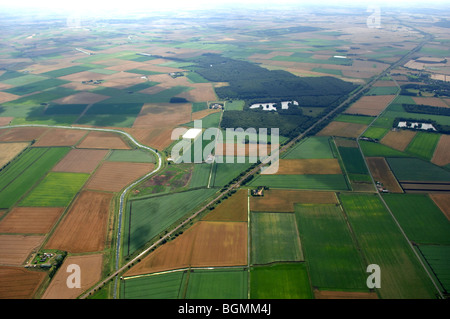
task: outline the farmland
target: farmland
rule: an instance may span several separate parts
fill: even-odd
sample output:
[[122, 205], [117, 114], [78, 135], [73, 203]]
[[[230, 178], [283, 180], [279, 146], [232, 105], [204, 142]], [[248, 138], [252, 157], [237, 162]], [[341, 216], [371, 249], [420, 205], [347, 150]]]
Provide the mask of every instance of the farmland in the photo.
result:
[[[2, 11], [0, 47], [0, 298], [92, 299], [425, 299], [448, 298], [450, 158], [449, 153], [450, 112], [448, 10], [417, 7], [383, 9], [381, 28], [371, 26], [370, 13], [362, 4], [340, 8], [282, 4], [262, 4], [216, 7], [215, 1], [200, 9], [184, 10], [182, 4], [170, 13], [158, 10], [168, 4], [140, 6], [137, 14], [122, 13], [78, 19], [61, 12], [38, 14]], [[247, 131], [232, 141], [218, 140], [215, 148], [207, 149], [211, 140], [199, 134], [202, 147], [211, 156], [195, 162], [193, 151], [179, 159], [174, 152], [183, 133], [200, 122], [205, 133], [242, 129]], [[81, 265], [81, 288], [68, 289], [68, 265]], [[369, 288], [367, 265], [380, 265], [381, 287]], [[271, 163], [277, 171], [264, 171], [263, 151], [283, 150]], [[271, 128], [267, 142], [260, 133]], [[250, 154], [259, 145], [262, 152]], [[186, 137], [184, 145], [195, 144]], [[437, 131], [424, 130], [431, 124]]]

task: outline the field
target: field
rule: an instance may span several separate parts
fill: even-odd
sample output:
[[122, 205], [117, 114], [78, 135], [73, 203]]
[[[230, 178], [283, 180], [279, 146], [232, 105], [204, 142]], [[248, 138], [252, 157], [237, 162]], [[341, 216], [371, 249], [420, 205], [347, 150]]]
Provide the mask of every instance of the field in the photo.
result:
[[[77, 256], [71, 256], [67, 257], [61, 267], [60, 271], [58, 271], [43, 295], [42, 294], [42, 299], [76, 299], [81, 293], [101, 279], [101, 275], [103, 259], [103, 254], [89, 254], [91, 255]], [[61, 270], [67, 269], [70, 264], [74, 264], [79, 266], [81, 271], [80, 288], [69, 288], [67, 284], [67, 280], [70, 275], [70, 272], [62, 271]]]
[[154, 167], [154, 163], [112, 162], [103, 162], [99, 168], [94, 173], [88, 181], [85, 187], [88, 189], [94, 190], [118, 192], [129, 184], [152, 171]]
[[7, 142], [14, 142], [31, 141], [40, 137], [44, 133], [48, 130], [48, 128], [42, 127], [33, 127], [27, 128], [18, 128], [4, 129], [0, 130], [0, 141]]
[[271, 189], [264, 192], [264, 196], [260, 197], [251, 197], [250, 202], [250, 209], [255, 212], [294, 212], [294, 203], [309, 204], [334, 204], [338, 203], [335, 193], [331, 192], [291, 190]]
[[[391, 95], [378, 95], [374, 96], [364, 96], [357, 101], [348, 108], [344, 113], [353, 114], [358, 114], [362, 115], [375, 116], [379, 115], [389, 104], [393, 100], [395, 96]], [[397, 88], [394, 89], [397, 90]]]
[[79, 148], [107, 149], [130, 149], [130, 146], [118, 135], [113, 133], [103, 132], [97, 132], [93, 131], [88, 133], [88, 135], [76, 146]]
[[406, 153], [407, 152], [420, 158], [423, 158], [430, 161], [433, 156], [436, 146], [440, 138], [441, 134], [432, 133], [418, 132], [413, 139], [406, 149]]
[[385, 145], [379, 143], [375, 143], [367, 141], [360, 141], [360, 146], [364, 156], [369, 157], [407, 157], [408, 155], [402, 152], [389, 147]]
[[37, 182], [62, 158], [66, 155], [69, 149], [65, 148], [33, 148], [25, 151], [17, 158], [5, 169], [0, 172], [0, 207], [5, 208], [9, 208], [22, 197], [24, 193], [28, 190]]
[[418, 247], [421, 254], [425, 259], [427, 263], [436, 277], [438, 285], [442, 286], [442, 291], [446, 294], [448, 294], [450, 290], [450, 282], [449, 278], [450, 272], [448, 265], [450, 260], [450, 246], [445, 245], [422, 245]]
[[[423, 299], [434, 298], [436, 292], [424, 270], [395, 223], [379, 199], [376, 195], [348, 194], [341, 194], [339, 197], [362, 252], [367, 260], [371, 263], [379, 265], [382, 270], [382, 286], [377, 291], [382, 299], [387, 299], [395, 298], [398, 299]], [[392, 264], [392, 260], [396, 260], [395, 265]], [[400, 263], [403, 267], [397, 267]], [[412, 282], [410, 278], [416, 278]]]
[[81, 138], [86, 135], [86, 131], [79, 130], [63, 129], [53, 128], [44, 133], [33, 146], [35, 147], [52, 146], [72, 146], [78, 143]]
[[288, 263], [286, 264], [275, 264], [268, 266], [256, 266], [251, 268], [250, 273], [250, 299], [312, 299], [313, 295], [309, 281], [307, 268], [304, 263]]
[[253, 187], [262, 186], [267, 186], [271, 188], [297, 189], [314, 190], [347, 190], [348, 186], [346, 181], [344, 175], [335, 174], [333, 175], [260, 175], [252, 180], [249, 185]]
[[96, 168], [102, 160], [109, 152], [106, 150], [101, 150], [79, 149], [72, 149], [60, 162], [53, 167], [52, 171], [55, 172], [87, 173], [92, 173]]
[[0, 143], [0, 168], [5, 166], [8, 163], [15, 157], [22, 152], [25, 148], [29, 146], [29, 144], [27, 143]]
[[355, 147], [338, 147], [339, 152], [344, 163], [345, 168], [348, 174], [366, 174], [368, 173], [366, 165], [359, 149]]
[[367, 128], [367, 124], [350, 123], [346, 122], [334, 121], [329, 124], [316, 135], [319, 136], [334, 136], [354, 138], [358, 137]]
[[389, 132], [389, 129], [380, 127], [370, 126], [363, 134], [364, 137], [380, 140]]
[[426, 182], [424, 181], [446, 182], [450, 182], [450, 173], [447, 171], [437, 166], [423, 160], [415, 158], [387, 158], [388, 163], [394, 173], [396, 177], [400, 182], [407, 181], [419, 181]]
[[431, 162], [437, 165], [442, 166], [446, 165], [450, 163], [450, 135], [448, 135], [442, 134], [437, 144], [432, 159], [431, 157]]
[[26, 259], [32, 251], [41, 245], [44, 239], [44, 236], [34, 235], [0, 235], [0, 263], [7, 265], [20, 265], [24, 263]]
[[303, 256], [294, 213], [265, 213], [259, 212], [257, 213], [252, 213], [250, 218], [251, 224], [251, 261], [253, 265], [258, 264], [266, 264], [274, 262], [299, 261], [303, 261]]
[[231, 197], [226, 199], [222, 202], [203, 218], [201, 220], [210, 221], [247, 221], [248, 217], [248, 195], [246, 189], [240, 189], [235, 193], [231, 195]]
[[327, 159], [334, 158], [333, 153], [330, 147], [330, 138], [325, 136], [314, 136], [303, 140], [293, 146], [292, 148], [282, 155], [282, 159]]
[[346, 223], [345, 218], [340, 206], [334, 205], [307, 205], [295, 204], [295, 214], [303, 248], [309, 271], [312, 286], [316, 287], [321, 290], [340, 290], [367, 291], [366, 280], [364, 265], [362, 257], [358, 251], [356, 244], [352, 238], [351, 233]]
[[63, 207], [14, 207], [0, 222], [0, 233], [12, 233], [35, 234], [45, 234], [49, 232], [51, 228], [56, 222], [63, 212]]
[[408, 237], [411, 240], [418, 244], [429, 244], [446, 245], [450, 244], [450, 239], [448, 235], [450, 232], [450, 223], [441, 211], [426, 194], [385, 194], [383, 197]]
[[166, 195], [137, 199], [131, 201], [127, 210], [127, 215], [124, 227], [124, 254], [130, 254], [150, 240], [182, 217], [197, 206], [204, 200], [216, 191], [212, 189], [198, 189], [189, 191]]
[[383, 144], [392, 148], [403, 152], [408, 146], [413, 139], [415, 137], [416, 133], [415, 131], [407, 130], [397, 130], [395, 131], [390, 131], [382, 138], [380, 142]]
[[375, 181], [375, 182], [379, 182], [382, 184], [383, 188], [387, 190], [392, 193], [403, 193], [403, 191], [384, 158], [382, 157], [367, 157], [366, 160], [370, 171]]
[[337, 159], [280, 159], [279, 164], [278, 171], [275, 173], [279, 175], [306, 174], [312, 174], [310, 175], [319, 174], [342, 174], [341, 168]]
[[39, 184], [20, 202], [20, 206], [56, 207], [67, 207], [74, 197], [85, 183], [89, 177], [89, 174], [56, 172], [49, 172]]
[[447, 194], [430, 194], [429, 196], [434, 202], [441, 210], [447, 218], [449, 221], [450, 219], [450, 196]]
[[38, 288], [44, 279], [46, 275], [44, 272], [31, 271], [23, 268], [0, 266], [0, 299], [32, 299]]
[[107, 158], [108, 161], [119, 162], [133, 162], [150, 163], [154, 163], [155, 159], [153, 155], [149, 152], [144, 150], [113, 150]]

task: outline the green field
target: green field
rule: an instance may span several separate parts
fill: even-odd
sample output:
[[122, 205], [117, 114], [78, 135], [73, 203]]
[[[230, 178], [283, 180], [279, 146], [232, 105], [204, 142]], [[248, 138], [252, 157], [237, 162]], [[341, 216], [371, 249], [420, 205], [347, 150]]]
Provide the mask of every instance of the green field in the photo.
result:
[[90, 175], [88, 174], [55, 172], [50, 172], [28, 195], [24, 200], [20, 202], [20, 206], [36, 206], [43, 207], [41, 206], [54, 207], [66, 207], [88, 179]]
[[334, 158], [334, 155], [330, 146], [330, 137], [320, 136], [321, 137], [313, 136], [305, 139], [296, 144], [282, 156], [282, 158], [289, 159], [317, 159]]
[[[217, 128], [219, 125], [221, 116], [221, 112], [217, 112], [209, 114], [201, 119], [200, 119], [202, 127], [203, 128]], [[192, 121], [185, 124], [184, 125], [188, 127], [194, 127], [194, 125], [196, 121]]]
[[15, 100], [4, 103], [3, 106], [37, 106], [43, 103], [48, 103], [54, 100], [76, 93], [74, 90], [61, 87], [57, 87], [59, 88], [50, 89], [42, 92], [29, 95], [20, 98]]
[[441, 135], [440, 134], [423, 132], [417, 132], [413, 139], [408, 146], [405, 151], [420, 158], [424, 159], [429, 160], [433, 157], [434, 151]]
[[309, 281], [307, 268], [305, 263], [282, 263], [268, 266], [256, 266], [251, 268], [250, 273], [250, 299], [312, 299], [313, 295]]
[[110, 154], [107, 159], [108, 161], [121, 162], [132, 162], [151, 163], [155, 163], [155, 159], [153, 155], [153, 154], [148, 151], [142, 150], [113, 150]]
[[7, 84], [14, 86], [20, 86], [30, 84], [34, 82], [36, 82], [47, 79], [46, 77], [38, 75], [33, 74], [29, 74], [23, 75], [19, 76], [18, 76], [3, 80], [1, 80], [2, 83]]
[[205, 102], [194, 102], [196, 103], [192, 103], [192, 113], [207, 109], [208, 107], [207, 103]]
[[343, 76], [342, 71], [340, 70], [333, 69], [321, 68], [317, 67], [312, 69], [311, 70], [311, 71], [321, 73], [331, 74], [334, 75]]
[[368, 170], [364, 160], [359, 149], [355, 147], [338, 147], [339, 152], [344, 163], [344, 165], [348, 174], [368, 174]]
[[225, 107], [225, 111], [229, 110], [233, 110], [242, 111], [245, 105], [245, 101], [241, 100], [235, 100], [231, 101], [227, 101]]
[[51, 88], [57, 87], [63, 84], [68, 83], [70, 82], [58, 79], [46, 79], [40, 81], [34, 82], [4, 90], [4, 92], [5, 92], [18, 95], [24, 95], [33, 93], [38, 91], [42, 91]]
[[43, 73], [41, 75], [47, 76], [50, 77], [60, 77], [89, 70], [93, 68], [91, 68], [86, 66], [76, 65], [78, 66], [73, 66]]
[[224, 163], [213, 163], [212, 174], [210, 184], [211, 187], [221, 187], [227, 184], [232, 180], [240, 175], [240, 173], [247, 169], [252, 165], [248, 161], [244, 163], [239, 163], [238, 161], [239, 157], [235, 157], [234, 162], [230, 163], [226, 163], [226, 157], [224, 157]]
[[238, 268], [231, 268], [227, 269], [191, 269], [190, 272], [185, 298], [188, 299], [247, 299], [248, 293], [248, 272], [246, 269]]
[[158, 274], [128, 278], [120, 282], [120, 299], [178, 299], [182, 298], [185, 287], [187, 283], [187, 275], [185, 271], [177, 271], [168, 273]]
[[405, 232], [409, 239], [419, 244], [433, 244], [446, 245], [450, 244], [450, 222], [441, 211], [427, 195], [423, 194], [385, 194], [383, 197], [387, 204]]
[[262, 186], [267, 186], [273, 188], [298, 189], [325, 190], [348, 190], [348, 186], [344, 175], [337, 174], [335, 175], [268, 175], [259, 175], [252, 180], [248, 185], [253, 187]]
[[382, 144], [366, 141], [360, 141], [359, 143], [364, 156], [369, 157], [407, 157], [408, 155], [400, 151], [394, 149]]
[[186, 76], [191, 82], [196, 83], [209, 83], [209, 81], [202, 77], [202, 76], [195, 72], [189, 72]]
[[295, 207], [295, 214], [297, 219], [302, 245], [309, 271], [312, 285], [322, 290], [339, 290], [346, 291], [350, 290], [359, 291], [367, 291], [365, 269], [362, 258], [352, 237], [340, 206], [323, 204], [321, 205], [303, 205], [297, 204]]
[[81, 124], [88, 125], [104, 127], [132, 127], [136, 119], [136, 115], [116, 115], [99, 114], [95, 115], [85, 115], [80, 118], [77, 122], [77, 124]]
[[372, 87], [366, 95], [370, 96], [371, 95], [393, 95], [397, 94], [398, 90], [397, 86], [388, 86], [386, 87]]
[[265, 264], [273, 262], [288, 261], [302, 261], [303, 257], [295, 217], [293, 213], [271, 213], [253, 212], [250, 217], [251, 225], [251, 258], [252, 264]]
[[47, 106], [44, 110], [42, 114], [44, 116], [65, 115], [79, 115], [86, 109], [87, 105], [85, 104], [54, 104]]
[[362, 136], [374, 139], [381, 140], [389, 131], [389, 129], [380, 127], [370, 126], [363, 134]]
[[418, 249], [423, 257], [424, 257], [432, 272], [437, 278], [438, 284], [442, 287], [442, 291], [447, 294], [450, 292], [450, 246], [438, 245], [419, 245]]
[[148, 241], [152, 239], [188, 213], [214, 193], [216, 189], [196, 189], [172, 194], [157, 196], [147, 197], [140, 199], [133, 199], [128, 202], [126, 217], [124, 225], [124, 248], [123, 253], [126, 255], [130, 254], [141, 247]]
[[209, 178], [211, 174], [212, 164], [202, 163], [200, 164], [194, 164], [194, 168], [190, 182], [189, 187], [191, 188], [204, 187], [208, 186]]
[[445, 182], [450, 181], [450, 172], [438, 166], [426, 161], [416, 158], [392, 158], [386, 158], [387, 161], [391, 169], [399, 181], [443, 181]]
[[339, 197], [361, 250], [365, 257], [367, 264], [375, 264], [380, 267], [381, 275], [381, 288], [376, 289], [382, 299], [423, 299], [434, 298], [436, 292], [430, 280], [427, 276], [417, 257], [377, 195], [361, 194], [340, 194]]
[[33, 148], [28, 149], [15, 159], [4, 169], [0, 173], [0, 208], [8, 208], [12, 206], [58, 162], [69, 152], [70, 148]]

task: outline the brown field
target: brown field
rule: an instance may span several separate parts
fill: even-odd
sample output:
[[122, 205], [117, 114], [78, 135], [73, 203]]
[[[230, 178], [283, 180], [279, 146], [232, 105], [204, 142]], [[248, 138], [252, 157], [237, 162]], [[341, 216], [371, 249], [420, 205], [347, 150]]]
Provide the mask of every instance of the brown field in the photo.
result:
[[75, 202], [57, 228], [46, 245], [47, 249], [58, 249], [67, 251], [73, 253], [102, 251], [105, 246], [106, 232], [110, 206], [113, 194], [89, 191], [82, 191], [75, 201]]
[[384, 188], [388, 190], [392, 193], [403, 193], [403, 191], [386, 161], [383, 157], [368, 157], [366, 158], [369, 168], [369, 169], [375, 180], [383, 184]]
[[2, 167], [8, 163], [21, 152], [30, 144], [28, 143], [0, 143], [0, 168]]
[[105, 75], [104, 74], [103, 79], [107, 81], [103, 83], [102, 84], [103, 87], [111, 87], [121, 89], [123, 89], [133, 85], [142, 83], [146, 81], [148, 81], [147, 80], [140, 78], [143, 76], [138, 74], [126, 72], [119, 72], [114, 74], [109, 75]]
[[173, 142], [171, 138], [173, 127], [164, 127], [162, 128], [136, 128], [138, 129], [130, 128], [123, 128], [123, 130], [129, 133], [140, 143], [154, 148], [158, 150], [162, 150], [169, 146]]
[[0, 233], [13, 233], [36, 234], [47, 234], [65, 209], [61, 207], [14, 207], [0, 222]]
[[38, 138], [44, 134], [48, 129], [44, 127], [18, 127], [16, 128], [12, 128], [8, 130], [0, 130], [0, 132], [6, 132], [0, 135], [0, 141], [7, 142], [12, 142], [31, 141]]
[[205, 216], [202, 220], [209, 221], [247, 221], [248, 217], [248, 199], [247, 190], [243, 189], [240, 189], [230, 197], [221, 202], [217, 207]]
[[70, 81], [79, 82], [93, 80], [101, 80], [105, 79], [106, 75], [88, 71], [84, 71], [72, 74], [59, 77], [59, 79]]
[[431, 161], [433, 163], [440, 166], [447, 165], [450, 161], [450, 135], [448, 135], [442, 134], [437, 145]]
[[351, 114], [359, 114], [372, 116], [376, 116], [384, 110], [393, 99], [396, 95], [381, 95], [377, 96], [364, 96], [358, 100], [347, 109], [344, 113]]
[[72, 89], [78, 91], [85, 91], [94, 89], [94, 88], [98, 86], [91, 84], [84, 84], [80, 82], [70, 82], [59, 86], [62, 87]]
[[0, 269], [0, 299], [32, 299], [38, 288], [44, 279], [47, 275], [46, 272], [40, 271], [32, 271], [25, 269], [21, 267], [7, 267], [2, 266]]
[[148, 173], [152, 171], [155, 165], [152, 163], [140, 163], [118, 162], [104, 162], [95, 172], [88, 181], [85, 187], [86, 189], [118, 192], [124, 187]]
[[37, 147], [40, 146], [72, 146], [78, 143], [81, 138], [86, 135], [86, 131], [81, 130], [65, 129], [61, 129], [55, 128], [49, 130], [39, 138], [37, 142], [33, 146]]
[[359, 147], [357, 142], [355, 139], [351, 139], [345, 138], [335, 137], [337, 138], [334, 138], [335, 143], [337, 147]]
[[250, 207], [251, 211], [262, 212], [266, 211], [269, 212], [294, 212], [294, 203], [309, 204], [337, 204], [338, 202], [334, 192], [309, 191], [293, 190], [279, 190], [273, 189], [264, 191], [264, 196], [260, 197], [256, 196], [250, 198]]
[[247, 264], [247, 222], [220, 222], [200, 221], [195, 224], [176, 239], [161, 246], [135, 266], [130, 269], [124, 276], [130, 276], [188, 267], [219, 266], [228, 266], [243, 265]]
[[373, 87], [383, 87], [396, 86], [395, 82], [391, 81], [378, 81], [373, 84]]
[[314, 292], [314, 298], [317, 299], [378, 299], [377, 293], [373, 292], [357, 292], [335, 291], [320, 291], [315, 289]]
[[126, 61], [118, 59], [120, 60], [117, 65], [115, 65], [105, 68], [109, 70], [120, 71], [125, 71], [133, 69], [141, 69], [139, 68], [144, 67], [148, 64], [145, 63], [132, 61]]
[[221, 110], [217, 109], [206, 109], [204, 110], [198, 111], [191, 114], [191, 121], [198, 120], [202, 119], [208, 115], [214, 113], [221, 112]]
[[450, 220], [450, 194], [429, 194], [430, 197], [440, 209], [449, 220]]
[[0, 92], [0, 103], [3, 103], [14, 100], [19, 98], [20, 96], [5, 92]]
[[[97, 283], [101, 278], [103, 259], [103, 254], [89, 254], [91, 255], [77, 256], [68, 256], [52, 280], [49, 286], [43, 295], [41, 299], [75, 299], [85, 291]], [[81, 280], [81, 288], [69, 288], [67, 285], [67, 281], [72, 273], [67, 271], [69, 265], [73, 264], [80, 266]]]
[[68, 96], [55, 100], [53, 100], [54, 103], [61, 104], [90, 104], [102, 101], [109, 98], [110, 97], [106, 96], [89, 92], [82, 92], [72, 95]]
[[416, 132], [415, 131], [407, 130], [399, 130], [393, 131], [391, 130], [382, 138], [380, 142], [383, 144], [395, 149], [402, 151], [404, 151], [407, 147], [416, 134]]
[[94, 131], [90, 131], [87, 135], [77, 146], [79, 148], [105, 149], [132, 149], [121, 137], [121, 136], [115, 133], [104, 132]]
[[177, 97], [182, 97], [186, 99], [191, 102], [201, 102], [212, 101], [217, 99], [212, 83], [199, 83], [195, 84], [190, 85], [194, 88], [190, 90], [177, 95]]
[[18, 235], [0, 235], [0, 264], [21, 265], [26, 259], [32, 251], [34, 249], [38, 247], [44, 241], [44, 236], [40, 236], [34, 235], [30, 236]]
[[442, 99], [434, 97], [412, 97], [416, 104], [423, 105], [428, 105], [438, 107], [444, 107], [448, 108], [449, 107]]
[[330, 123], [317, 134], [317, 136], [335, 136], [355, 138], [359, 136], [367, 127], [367, 125], [352, 123], [334, 121]]
[[342, 174], [341, 168], [337, 159], [280, 159], [279, 164], [278, 171], [275, 173], [278, 175], [287, 175], [296, 174], [300, 175], [305, 174]]
[[[15, 118], [11, 117], [0, 117], [0, 126], [4, 126], [9, 125], [9, 123]], [[5, 131], [0, 131], [0, 136], [1, 134]]]
[[87, 173], [93, 172], [100, 162], [109, 152], [108, 150], [102, 150], [80, 149], [73, 149], [56, 165], [54, 167], [51, 171], [60, 172]]

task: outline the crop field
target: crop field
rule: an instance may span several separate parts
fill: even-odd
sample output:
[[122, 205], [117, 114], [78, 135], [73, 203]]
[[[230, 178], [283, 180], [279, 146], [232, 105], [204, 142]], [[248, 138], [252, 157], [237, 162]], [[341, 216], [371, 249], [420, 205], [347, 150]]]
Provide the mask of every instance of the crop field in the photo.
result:
[[330, 138], [325, 136], [315, 136], [313, 137], [309, 137], [303, 140], [298, 143], [284, 154], [282, 156], [283, 159], [327, 159], [334, 158], [334, 155], [330, 147]]
[[[105, 193], [89, 191], [82, 191], [49, 240], [46, 245], [46, 248], [53, 249], [58, 249], [68, 251], [73, 253], [101, 251], [105, 246], [106, 229], [112, 197], [113, 195], [109, 193]], [[72, 227], [76, 225], [79, 227]], [[89, 240], [84, 239], [89, 238]]]
[[130, 201], [126, 217], [124, 228], [124, 253], [128, 254], [133, 252], [154, 237], [181, 218], [190, 211], [215, 192], [215, 189], [198, 189], [189, 191], [172, 194], [141, 199], [137, 199]]
[[235, 161], [231, 163], [227, 163], [226, 160], [222, 163], [214, 163], [210, 185], [210, 187], [221, 187], [227, 184], [232, 180], [237, 177], [243, 171], [250, 167], [251, 163], [239, 163], [235, 157]]
[[55, 146], [72, 146], [76, 144], [87, 134], [86, 131], [80, 130], [66, 129], [52, 128], [43, 134], [32, 147]]
[[368, 173], [366, 165], [359, 149], [355, 147], [338, 147], [339, 152], [344, 163], [344, 165], [348, 174], [366, 174]]
[[380, 182], [383, 186], [387, 190], [392, 193], [403, 193], [402, 189], [388, 165], [384, 157], [367, 157], [366, 160], [370, 171], [375, 181], [376, 182]]
[[442, 166], [446, 165], [450, 163], [450, 135], [448, 135], [442, 134], [437, 144], [432, 159], [431, 157], [431, 162], [437, 165]]
[[381, 140], [389, 131], [389, 129], [380, 127], [372, 126], [371, 126], [363, 133], [363, 137], [366, 137], [374, 139]]
[[72, 149], [60, 162], [53, 167], [52, 171], [55, 172], [87, 173], [92, 173], [99, 164], [108, 153], [108, 150], [101, 150], [79, 149]]
[[409, 156], [405, 153], [389, 147], [385, 145], [379, 143], [375, 143], [367, 141], [360, 141], [360, 146], [364, 156], [369, 157], [407, 157]]
[[56, 222], [65, 209], [61, 207], [14, 207], [0, 222], [0, 233], [11, 233], [34, 234], [45, 234], [49, 232], [51, 228]]
[[137, 150], [114, 150], [110, 153], [106, 159], [109, 161], [116, 162], [129, 162], [150, 163], [155, 163], [155, 159], [153, 155], [149, 152], [144, 150], [139, 150], [135, 149]]
[[375, 96], [364, 96], [357, 101], [348, 108], [344, 113], [353, 114], [358, 114], [372, 116], [376, 116], [380, 114], [392, 101], [395, 97], [392, 95], [377, 95]]
[[213, 164], [201, 163], [197, 163], [199, 164], [193, 164], [194, 167], [191, 179], [190, 178], [189, 187], [191, 188], [204, 187], [208, 186], [208, 184], [210, 180], [211, 171], [213, 167]]
[[79, 148], [107, 149], [130, 149], [130, 146], [117, 134], [106, 132], [102, 132], [90, 131], [87, 135], [77, 146]]
[[44, 279], [46, 275], [44, 272], [31, 271], [23, 268], [2, 266], [0, 268], [0, 299], [32, 299], [38, 288]]
[[341, 168], [337, 159], [279, 159], [279, 166], [276, 174], [282, 175], [303, 174], [312, 174], [310, 175], [319, 174], [342, 174]]
[[[375, 195], [353, 194], [340, 194], [340, 199], [347, 217], [366, 260], [378, 265], [383, 269], [383, 283], [380, 289], [377, 290], [382, 299], [397, 298], [401, 299], [406, 298], [424, 298], [422, 299], [434, 298], [435, 290], [421, 265], [398, 228], [378, 197]], [[412, 282], [410, 278], [416, 278]]]
[[4, 91], [8, 93], [22, 96], [40, 91], [44, 91], [44, 90], [68, 83], [68, 81], [66, 81], [58, 79], [46, 79], [39, 81], [19, 86], [16, 86], [12, 88], [6, 90]]
[[120, 297], [122, 299], [182, 299], [187, 283], [187, 271], [176, 271], [174, 272], [157, 274], [142, 276], [124, 278], [121, 282]]
[[72, 256], [67, 257], [61, 266], [61, 270], [65, 269], [72, 264], [78, 265], [82, 271], [82, 275], [80, 281], [80, 288], [75, 287], [73, 288], [68, 288], [67, 281], [69, 275], [67, 272], [59, 271], [57, 272], [42, 297], [42, 299], [75, 299], [84, 291], [93, 285], [101, 279], [103, 259], [103, 254], [88, 254], [90, 255]]
[[303, 261], [303, 256], [295, 218], [295, 215], [291, 213], [266, 213], [259, 212], [252, 213], [250, 218], [251, 222], [251, 261], [253, 265], [258, 264], [266, 264], [274, 262], [291, 261]]
[[337, 204], [338, 202], [335, 193], [323, 191], [311, 191], [291, 190], [272, 189], [264, 191], [264, 196], [250, 197], [250, 210], [256, 212], [294, 212], [294, 204], [298, 203], [303, 204]]
[[87, 189], [105, 191], [118, 192], [129, 184], [152, 171], [155, 165], [152, 163], [143, 163], [121, 162], [103, 162], [90, 178], [85, 186]]
[[351, 123], [338, 121], [334, 121], [329, 124], [316, 135], [319, 136], [334, 136], [354, 138], [358, 137], [367, 128], [366, 124]]
[[383, 144], [392, 148], [403, 152], [408, 146], [415, 136], [417, 132], [409, 130], [396, 130], [394, 131], [390, 131], [382, 138], [380, 142]]
[[364, 124], [369, 125], [374, 119], [374, 117], [370, 116], [361, 115], [341, 114], [339, 114], [334, 120], [336, 121], [352, 123], [360, 124]]
[[244, 189], [239, 189], [236, 193], [232, 194], [230, 198], [228, 198], [219, 204], [209, 213], [201, 220], [210, 221], [242, 221], [244, 222], [248, 220], [248, 192]]
[[449, 221], [450, 219], [450, 195], [448, 194], [429, 194], [430, 197], [434, 202], [441, 210], [447, 218]]
[[29, 143], [0, 143], [0, 168], [4, 167], [7, 164], [27, 147], [29, 146]]
[[367, 291], [365, 271], [362, 257], [358, 251], [345, 220], [341, 207], [337, 205], [306, 205], [296, 204], [295, 207], [297, 223], [301, 239], [303, 249], [307, 263], [312, 285], [321, 290], [340, 290]]
[[89, 177], [90, 174], [57, 172], [49, 172], [39, 184], [20, 202], [20, 206], [55, 207], [67, 207], [71, 201], [85, 183]]
[[429, 160], [433, 157], [434, 152], [441, 135], [440, 134], [432, 133], [418, 132], [414, 137], [411, 142], [406, 149], [406, 153], [407, 152], [420, 158], [423, 158]]
[[35, 235], [17, 235], [0, 235], [0, 263], [8, 265], [20, 265], [25, 262], [26, 259], [32, 251], [34, 249], [41, 245], [43, 241], [45, 236]]
[[450, 246], [446, 245], [419, 245], [418, 248], [421, 254], [425, 259], [427, 263], [432, 270], [433, 274], [437, 277], [438, 284], [442, 287], [442, 291], [447, 294], [450, 290], [450, 270], [448, 266], [450, 261]]
[[400, 182], [407, 181], [419, 181], [426, 182], [424, 181], [446, 182], [450, 182], [450, 173], [438, 166], [432, 164], [423, 160], [416, 158], [387, 158], [386, 160], [394, 173], [396, 177]]
[[383, 197], [386, 202], [408, 237], [411, 240], [418, 244], [431, 244], [446, 245], [450, 244], [450, 223], [441, 211], [426, 194], [385, 194]]
[[5, 208], [9, 208], [22, 197], [24, 193], [28, 190], [37, 182], [62, 158], [66, 155], [69, 150], [68, 148], [31, 148], [33, 149], [28, 149], [18, 157], [6, 168], [0, 172], [0, 207]]
[[369, 96], [374, 96], [395, 95], [398, 91], [399, 89], [395, 86], [379, 86], [371, 88], [367, 94]]
[[94, 93], [92, 92], [80, 92], [52, 101], [55, 103], [63, 105], [72, 104], [83, 104], [87, 105], [100, 102], [108, 98], [108, 96]]
[[268, 266], [256, 266], [251, 268], [250, 273], [250, 299], [312, 299], [313, 295], [308, 276], [308, 272], [305, 263], [281, 263]]
[[271, 175], [260, 175], [252, 180], [249, 185], [253, 187], [262, 186], [267, 186], [271, 188], [295, 189], [316, 190], [330, 190], [334, 191], [343, 190], [348, 190], [348, 186], [346, 181], [344, 175], [340, 174], [328, 175]]

